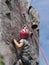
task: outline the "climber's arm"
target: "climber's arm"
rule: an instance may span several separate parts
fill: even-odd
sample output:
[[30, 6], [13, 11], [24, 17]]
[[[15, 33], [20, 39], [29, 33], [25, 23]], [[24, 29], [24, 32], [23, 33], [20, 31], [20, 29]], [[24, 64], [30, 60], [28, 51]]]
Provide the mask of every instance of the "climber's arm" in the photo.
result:
[[17, 47], [22, 47], [23, 45], [23, 43], [18, 43], [15, 39], [13, 40], [14, 42]]

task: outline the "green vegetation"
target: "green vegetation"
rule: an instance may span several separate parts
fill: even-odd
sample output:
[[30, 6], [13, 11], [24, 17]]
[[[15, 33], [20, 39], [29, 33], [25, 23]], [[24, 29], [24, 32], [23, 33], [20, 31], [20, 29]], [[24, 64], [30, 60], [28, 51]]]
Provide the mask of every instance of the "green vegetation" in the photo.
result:
[[4, 62], [0, 62], [0, 65], [5, 65]]
[[5, 63], [3, 61], [4, 57], [0, 54], [0, 65], [5, 65]]

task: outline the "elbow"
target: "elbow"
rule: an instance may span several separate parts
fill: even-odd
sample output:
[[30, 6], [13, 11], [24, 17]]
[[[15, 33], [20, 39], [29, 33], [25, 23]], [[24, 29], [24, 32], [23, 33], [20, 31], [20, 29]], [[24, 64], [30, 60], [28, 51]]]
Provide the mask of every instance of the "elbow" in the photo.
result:
[[23, 44], [21, 43], [19, 44], [18, 45], [19, 48], [23, 46]]
[[21, 48], [22, 46], [23, 45], [18, 45], [18, 48]]

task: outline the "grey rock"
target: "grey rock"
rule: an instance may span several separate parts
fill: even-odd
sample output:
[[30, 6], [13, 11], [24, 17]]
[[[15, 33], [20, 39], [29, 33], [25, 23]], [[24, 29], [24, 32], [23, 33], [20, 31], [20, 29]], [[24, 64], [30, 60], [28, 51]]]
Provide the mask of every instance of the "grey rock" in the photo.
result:
[[[4, 57], [4, 59], [5, 65], [13, 65], [15, 61], [16, 62], [17, 61], [16, 50], [13, 46], [12, 43], [12, 41], [15, 37], [18, 41], [19, 37], [19, 34], [18, 34], [21, 27], [25, 24], [27, 23], [25, 22], [24, 24], [25, 19], [21, 16], [20, 13], [17, 1], [15, 0], [11, 0], [11, 6], [9, 6], [4, 2], [7, 0], [4, 0], [0, 1], [0, 6], [1, 4], [0, 9], [0, 55], [1, 53]], [[32, 46], [32, 43], [31, 44], [32, 47], [34, 47], [33, 54], [35, 53], [35, 57], [33, 55], [34, 58], [37, 57], [38, 58], [36, 47], [37, 47], [36, 44], [33, 44], [34, 46]], [[10, 18], [7, 17], [9, 16], [5, 14], [10, 13]], [[29, 40], [30, 43], [32, 40]], [[34, 43], [36, 42], [34, 41], [33, 41]], [[32, 65], [34, 65], [33, 62]], [[22, 17], [22, 19], [20, 18]], [[23, 4], [22, 3], [22, 5], [23, 5]], [[9, 7], [10, 7], [10, 8], [9, 9]], [[29, 25], [29, 24], [28, 23], [28, 25]], [[36, 60], [37, 59], [35, 59], [35, 60]]]

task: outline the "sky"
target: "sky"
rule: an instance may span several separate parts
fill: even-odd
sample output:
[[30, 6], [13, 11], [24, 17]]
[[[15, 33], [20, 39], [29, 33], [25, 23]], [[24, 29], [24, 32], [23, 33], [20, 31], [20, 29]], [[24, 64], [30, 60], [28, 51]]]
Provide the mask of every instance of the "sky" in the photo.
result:
[[[40, 45], [45, 55], [48, 62], [48, 65], [49, 65], [49, 0], [31, 0], [31, 5], [35, 7], [38, 11], [40, 15], [40, 38], [39, 36], [40, 42], [39, 40], [40, 44]], [[40, 65], [46, 65], [46, 64], [41, 53], [41, 51], [39, 55], [40, 59]]]

